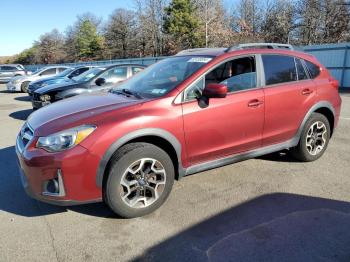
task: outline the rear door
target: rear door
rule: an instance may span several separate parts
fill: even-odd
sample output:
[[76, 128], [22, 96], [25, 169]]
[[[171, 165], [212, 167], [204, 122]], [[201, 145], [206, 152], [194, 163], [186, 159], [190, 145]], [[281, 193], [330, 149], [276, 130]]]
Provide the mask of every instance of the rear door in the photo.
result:
[[[248, 56], [231, 60], [221, 65], [209, 72], [199, 79], [185, 90], [182, 107], [183, 111], [184, 128], [186, 144], [186, 150], [191, 164], [208, 161], [260, 147], [262, 142], [262, 136], [264, 117], [264, 95], [263, 90], [259, 85], [256, 69], [255, 56]], [[203, 89], [208, 83], [222, 83], [228, 86], [228, 93], [227, 97], [210, 99], [208, 107], [204, 108], [200, 106], [196, 98]]]
[[296, 133], [305, 115], [314, 102], [316, 91], [315, 85], [306, 72], [303, 60], [290, 56], [271, 54], [263, 54], [262, 58], [264, 70], [265, 85], [264, 89], [265, 93], [265, 123], [263, 137], [263, 146], [284, 142], [292, 138]]

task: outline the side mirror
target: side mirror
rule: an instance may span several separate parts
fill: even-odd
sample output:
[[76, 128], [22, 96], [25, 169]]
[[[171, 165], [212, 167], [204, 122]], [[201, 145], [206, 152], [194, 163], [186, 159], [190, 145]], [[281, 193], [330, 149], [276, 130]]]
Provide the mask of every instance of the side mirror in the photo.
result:
[[107, 81], [103, 78], [99, 78], [97, 79], [96, 79], [95, 83], [97, 86], [101, 86], [105, 84], [106, 82]]
[[227, 94], [227, 86], [223, 84], [215, 83], [210, 83], [212, 84], [208, 84], [204, 89], [202, 93], [202, 95], [208, 98], [225, 98]]

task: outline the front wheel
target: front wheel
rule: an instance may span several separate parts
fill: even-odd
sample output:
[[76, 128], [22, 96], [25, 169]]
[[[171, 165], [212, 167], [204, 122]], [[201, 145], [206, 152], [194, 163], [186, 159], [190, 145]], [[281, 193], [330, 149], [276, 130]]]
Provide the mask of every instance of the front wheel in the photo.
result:
[[301, 161], [307, 162], [316, 160], [321, 157], [327, 148], [330, 137], [330, 125], [328, 119], [324, 115], [317, 113], [313, 113], [307, 121], [302, 131], [299, 143], [296, 147], [291, 150], [293, 156], [297, 159]]
[[28, 88], [30, 81], [26, 81], [22, 83], [21, 86], [21, 92], [26, 93], [28, 92]]
[[113, 158], [109, 170], [108, 177], [104, 186], [104, 200], [109, 207], [117, 214], [122, 217], [129, 218], [142, 216], [150, 213], [157, 209], [165, 202], [171, 191], [174, 180], [174, 166], [171, 159], [167, 153], [157, 146], [147, 143], [133, 143], [125, 146], [120, 149]]

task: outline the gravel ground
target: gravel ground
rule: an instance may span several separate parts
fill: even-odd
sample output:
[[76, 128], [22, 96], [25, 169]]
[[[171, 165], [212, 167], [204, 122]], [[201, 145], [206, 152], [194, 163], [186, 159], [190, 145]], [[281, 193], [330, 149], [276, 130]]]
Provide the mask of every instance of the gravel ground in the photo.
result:
[[310, 163], [297, 163], [287, 155], [274, 154], [186, 177], [175, 183], [172, 194], [166, 204], [154, 213], [145, 217], [127, 220], [116, 218], [103, 203], [67, 208], [52, 206], [30, 199], [23, 191], [17, 171], [14, 147], [17, 132], [31, 111], [30, 101], [26, 95], [19, 93], [6, 93], [4, 85], [0, 85], [0, 233], [0, 261], [128, 261], [132, 260], [151, 261], [329, 261], [350, 261], [350, 94], [342, 94], [343, 104], [340, 122], [325, 154], [320, 160]]

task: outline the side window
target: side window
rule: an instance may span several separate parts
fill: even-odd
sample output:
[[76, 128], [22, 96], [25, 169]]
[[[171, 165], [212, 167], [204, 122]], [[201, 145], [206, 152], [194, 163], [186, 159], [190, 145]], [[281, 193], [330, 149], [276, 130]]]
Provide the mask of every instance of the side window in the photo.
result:
[[294, 58], [289, 56], [275, 55], [262, 55], [263, 65], [264, 65], [265, 77], [266, 85], [270, 85], [275, 84], [289, 82], [298, 80], [297, 79], [296, 67], [295, 65]]
[[16, 68], [11, 66], [2, 66], [1, 69], [3, 71], [16, 71]]
[[316, 78], [320, 73], [320, 68], [316, 65], [310, 62], [305, 60], [306, 65], [308, 70], [311, 77], [312, 78]]
[[184, 101], [189, 101], [199, 97], [206, 86], [211, 83], [218, 83], [225, 84], [228, 88], [228, 92], [233, 92], [255, 88], [257, 87], [257, 78], [255, 62], [255, 57], [244, 57], [229, 61], [220, 65], [208, 73], [203, 77], [192, 85], [185, 91], [184, 96]]
[[298, 80], [303, 80], [308, 79], [308, 77], [304, 67], [300, 59], [296, 58], [295, 59], [296, 66], [297, 68]]
[[48, 69], [44, 71], [39, 75], [43, 76], [48, 75], [52, 75], [56, 74], [56, 68], [51, 68], [49, 69]]
[[78, 69], [73, 71], [70, 75], [72, 77], [78, 76], [79, 75], [87, 71], [88, 70], [90, 69], [86, 67], [82, 67], [84, 68], [80, 68]]
[[58, 72], [60, 73], [67, 69], [68, 68], [58, 68]]
[[204, 77], [201, 77], [200, 79], [195, 82], [195, 83], [190, 86], [190, 88], [186, 89], [184, 93], [184, 101], [188, 101], [193, 100], [200, 97], [204, 88], [204, 82], [205, 84]]
[[134, 75], [143, 70], [143, 68], [139, 67], [131, 67], [132, 75]]

